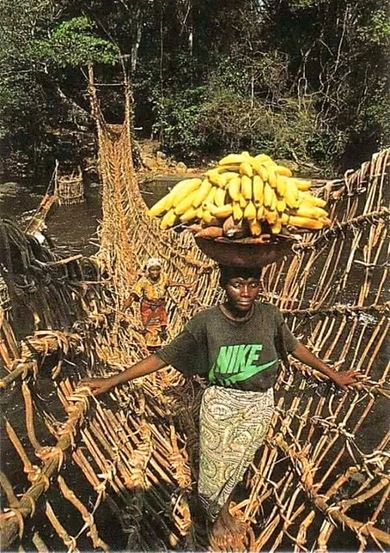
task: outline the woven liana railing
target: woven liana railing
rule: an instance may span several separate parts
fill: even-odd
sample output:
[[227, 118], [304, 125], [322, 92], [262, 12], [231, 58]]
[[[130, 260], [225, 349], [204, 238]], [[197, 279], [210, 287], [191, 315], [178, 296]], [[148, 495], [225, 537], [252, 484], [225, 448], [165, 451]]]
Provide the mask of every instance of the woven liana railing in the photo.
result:
[[197, 442], [197, 413], [204, 384], [198, 378], [184, 379], [172, 367], [118, 388], [96, 400], [78, 382], [79, 375], [111, 375], [147, 355], [137, 312], [123, 313], [123, 302], [150, 255], [162, 258], [168, 275], [176, 281], [196, 283], [190, 295], [173, 288], [168, 300], [169, 332], [173, 337], [196, 312], [221, 300], [217, 266], [197, 248], [191, 234], [173, 230], [161, 232], [156, 221], [149, 218], [132, 163], [130, 128], [131, 106], [127, 91], [124, 125], [108, 126], [101, 113], [95, 91], [91, 84], [92, 107], [97, 121], [103, 212], [99, 233], [100, 249], [96, 259], [101, 271], [94, 281], [81, 281], [73, 300], [77, 306], [74, 323], [61, 328], [42, 329], [18, 342], [9, 319], [2, 314], [0, 352], [6, 373], [0, 381], [5, 405], [3, 416], [4, 444], [0, 482], [5, 498], [0, 516], [2, 548], [37, 550], [131, 550], [135, 551], [202, 550], [298, 551], [383, 550], [390, 545], [389, 522], [385, 507], [389, 491], [386, 402], [390, 394], [387, 382], [389, 350], [388, 334], [387, 231], [390, 150], [381, 151], [355, 172], [348, 172], [343, 179], [323, 182], [314, 192], [328, 200], [333, 225], [324, 232], [302, 234], [291, 255], [264, 269], [262, 276], [262, 298], [277, 305], [284, 313], [290, 328], [307, 346], [338, 369], [354, 368], [367, 377], [342, 392], [321, 375], [296, 362], [282, 368], [276, 387], [276, 411], [267, 437], [232, 504], [231, 512], [241, 523], [235, 533], [220, 539], [209, 534], [196, 506]]

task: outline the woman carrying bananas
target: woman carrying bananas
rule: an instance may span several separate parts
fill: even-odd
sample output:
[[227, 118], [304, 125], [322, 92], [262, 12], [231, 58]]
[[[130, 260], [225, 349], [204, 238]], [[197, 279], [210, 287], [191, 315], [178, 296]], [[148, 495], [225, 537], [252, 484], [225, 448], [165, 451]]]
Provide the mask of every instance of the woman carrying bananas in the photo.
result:
[[167, 317], [166, 306], [165, 308], [167, 288], [172, 287], [179, 286], [190, 289], [191, 285], [183, 283], [184, 284], [169, 281], [166, 273], [162, 271], [162, 261], [158, 258], [151, 258], [146, 262], [145, 275], [140, 278], [135, 285], [130, 295], [125, 302], [123, 308], [125, 310], [129, 308], [134, 301], [139, 301], [141, 318], [145, 334], [145, 340], [147, 347], [151, 350], [161, 347], [162, 343], [166, 339]]
[[[234, 267], [220, 267], [220, 283], [226, 292], [226, 302], [197, 313], [176, 338], [157, 352], [117, 375], [104, 379], [84, 380], [94, 395], [98, 395], [121, 383], [146, 375], [170, 365], [186, 375], [198, 374], [206, 378], [209, 384], [203, 395], [200, 416], [200, 463], [198, 487], [199, 497], [212, 521], [219, 515], [213, 532], [230, 517], [228, 513], [228, 504], [234, 490], [264, 439], [268, 431], [274, 408], [273, 388], [278, 374], [279, 360], [285, 358], [287, 352], [300, 361], [321, 372], [343, 388], [355, 381], [353, 371], [340, 373], [333, 370], [313, 354], [295, 338], [287, 327], [279, 310], [273, 305], [256, 301], [260, 287], [260, 269], [249, 269]], [[231, 529], [235, 524], [229, 523]]]

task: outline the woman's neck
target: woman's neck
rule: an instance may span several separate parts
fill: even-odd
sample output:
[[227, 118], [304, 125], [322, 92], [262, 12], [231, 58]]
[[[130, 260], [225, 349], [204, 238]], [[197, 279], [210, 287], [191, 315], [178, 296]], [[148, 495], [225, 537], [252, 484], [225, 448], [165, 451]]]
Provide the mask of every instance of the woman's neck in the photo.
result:
[[252, 317], [254, 310], [254, 304], [250, 307], [249, 311], [243, 313], [236, 310], [233, 310], [227, 302], [223, 304], [220, 304], [220, 308], [223, 313], [228, 319], [233, 321], [236, 322], [244, 322], [248, 320]]

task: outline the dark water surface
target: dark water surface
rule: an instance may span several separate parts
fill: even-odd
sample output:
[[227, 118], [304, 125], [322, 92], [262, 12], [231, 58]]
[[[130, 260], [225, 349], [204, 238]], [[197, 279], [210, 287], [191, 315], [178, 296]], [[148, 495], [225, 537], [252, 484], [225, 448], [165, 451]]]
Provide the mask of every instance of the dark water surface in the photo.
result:
[[[87, 187], [85, 195], [85, 202], [80, 204], [53, 206], [47, 219], [47, 231], [57, 248], [70, 255], [80, 253], [87, 256], [96, 253], [98, 246], [97, 228], [102, 217], [101, 206], [101, 186], [95, 183]], [[38, 207], [46, 191], [47, 183], [40, 185], [27, 180], [3, 182], [0, 175], [0, 218], [8, 218], [18, 222], [22, 229]], [[142, 192], [146, 203], [149, 207], [164, 195], [176, 183], [183, 177], [157, 177], [152, 180], [145, 180], [142, 184]]]
[[[53, 240], [55, 245], [59, 250], [72, 255], [78, 253], [89, 256], [98, 250], [96, 231], [101, 215], [100, 186], [92, 185], [86, 190], [85, 202], [81, 204], [54, 206], [50, 212], [47, 221], [47, 232]], [[46, 191], [46, 186], [32, 186], [31, 182], [25, 182], [0, 184], [0, 218], [8, 218], [18, 222], [23, 228], [40, 203]]]

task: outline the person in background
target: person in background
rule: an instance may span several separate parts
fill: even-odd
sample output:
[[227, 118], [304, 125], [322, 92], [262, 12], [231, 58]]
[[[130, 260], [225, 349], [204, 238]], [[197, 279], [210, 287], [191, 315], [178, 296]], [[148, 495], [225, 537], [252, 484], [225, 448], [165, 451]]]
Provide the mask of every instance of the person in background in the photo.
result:
[[189, 289], [193, 286], [191, 284], [179, 283], [169, 281], [166, 273], [162, 271], [162, 261], [157, 258], [150, 258], [146, 264], [145, 275], [140, 278], [135, 285], [130, 295], [125, 302], [123, 307], [124, 311], [128, 309], [134, 301], [140, 301], [140, 310], [142, 323], [145, 334], [145, 339], [147, 347], [151, 350], [161, 347], [166, 338], [167, 323], [166, 300], [166, 295], [168, 287], [181, 287]]
[[[200, 375], [206, 378], [209, 384], [203, 394], [200, 413], [200, 461], [198, 485], [199, 498], [206, 510], [211, 521], [220, 520], [230, 517], [228, 506], [234, 490], [267, 435], [274, 410], [274, 394], [273, 389], [279, 370], [279, 361], [289, 354], [299, 361], [322, 373], [343, 389], [354, 382], [357, 374], [352, 371], [336, 372], [311, 352], [293, 336], [284, 321], [281, 313], [274, 305], [256, 301], [260, 290], [260, 270], [231, 267], [220, 267], [220, 283], [226, 292], [226, 301], [196, 314], [177, 337], [164, 347], [121, 373], [105, 379], [87, 379], [82, 382], [90, 387], [94, 395], [100, 394], [119, 384], [146, 375], [170, 365], [186, 375]], [[234, 523], [229, 522], [229, 528], [234, 528]]]

